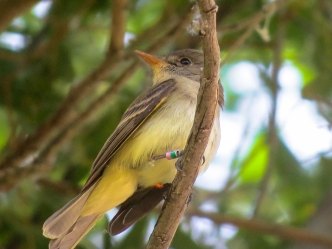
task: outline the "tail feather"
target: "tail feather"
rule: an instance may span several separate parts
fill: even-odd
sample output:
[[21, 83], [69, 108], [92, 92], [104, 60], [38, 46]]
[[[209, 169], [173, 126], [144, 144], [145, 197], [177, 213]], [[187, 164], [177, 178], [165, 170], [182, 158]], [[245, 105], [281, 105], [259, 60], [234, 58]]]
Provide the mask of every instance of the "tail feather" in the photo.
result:
[[90, 194], [94, 187], [91, 187], [90, 189], [79, 195], [59, 210], [52, 215], [44, 222], [43, 229], [43, 235], [48, 238], [53, 239], [59, 238], [65, 234], [69, 230], [79, 217], [82, 209], [88, 198]]
[[108, 167], [105, 171], [102, 178], [88, 188], [61, 209], [48, 218], [43, 225], [43, 235], [53, 240], [49, 243], [49, 248], [54, 249], [71, 249], [75, 247], [83, 236], [92, 228], [100, 217], [107, 211], [119, 205], [124, 202], [134, 193], [137, 188], [137, 176], [134, 170], [128, 170], [116, 167]]
[[143, 217], [157, 205], [161, 201], [162, 201], [167, 192], [172, 184], [165, 184], [163, 188], [151, 188], [145, 189], [138, 191], [131, 196], [126, 202], [122, 204], [118, 212], [109, 223], [108, 230], [111, 235], [115, 235], [122, 232], [132, 225], [137, 221]]
[[79, 242], [82, 238], [84, 236], [88, 233], [95, 224], [101, 217], [103, 215], [97, 214], [94, 215], [84, 216], [79, 217], [75, 223], [72, 226], [65, 234], [58, 238], [51, 240], [49, 244], [49, 249], [73, 249]]

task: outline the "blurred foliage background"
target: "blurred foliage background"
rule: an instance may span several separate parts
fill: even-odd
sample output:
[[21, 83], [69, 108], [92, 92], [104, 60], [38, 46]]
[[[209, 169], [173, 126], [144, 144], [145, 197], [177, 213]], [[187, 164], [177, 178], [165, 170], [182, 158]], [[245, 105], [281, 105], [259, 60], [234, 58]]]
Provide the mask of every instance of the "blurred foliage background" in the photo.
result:
[[[332, 248], [332, 180], [331, 154], [332, 140], [331, 130], [332, 120], [332, 2], [328, 0], [281, 0], [277, 1], [249, 0], [237, 1], [219, 0], [218, 22], [222, 61], [221, 80], [226, 92], [226, 105], [222, 114], [223, 135], [220, 149], [213, 165], [198, 182], [189, 210], [171, 246], [175, 249], [213, 248], [218, 249], [302, 248], [313, 249]], [[103, 143], [115, 127], [130, 102], [151, 83], [149, 73], [134, 55], [133, 50], [138, 49], [160, 55], [182, 48], [200, 48], [200, 39], [196, 29], [199, 17], [192, 1], [160, 0], [134, 0], [122, 1], [90, 0], [54, 1], [16, 0], [0, 2], [0, 149], [1, 153], [0, 176], [0, 248], [12, 249], [46, 248], [48, 241], [40, 235], [43, 221], [77, 193], [87, 177], [90, 166]], [[77, 248], [143, 248], [158, 216], [157, 210], [125, 233], [112, 239], [106, 232], [106, 217], [82, 242]], [[122, 24], [125, 31], [123, 46], [121, 31]], [[122, 13], [125, 20], [119, 23]]]

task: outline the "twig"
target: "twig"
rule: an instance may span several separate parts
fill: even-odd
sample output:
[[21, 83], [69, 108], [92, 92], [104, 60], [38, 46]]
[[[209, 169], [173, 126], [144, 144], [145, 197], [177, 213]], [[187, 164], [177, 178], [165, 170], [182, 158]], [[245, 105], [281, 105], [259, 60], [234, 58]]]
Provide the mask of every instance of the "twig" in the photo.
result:
[[17, 16], [23, 13], [27, 10], [31, 8], [34, 4], [38, 2], [38, 0], [3, 0], [5, 1], [0, 1], [0, 8], [1, 12], [0, 19], [0, 31], [6, 28], [13, 19]]
[[218, 29], [221, 35], [225, 33], [236, 32], [246, 29], [250, 27], [259, 25], [259, 23], [275, 12], [284, 5], [287, 0], [279, 0], [271, 2], [270, 2], [262, 6], [262, 8], [251, 16], [242, 20], [238, 20], [232, 24], [220, 25]]
[[225, 32], [230, 28], [234, 28], [236, 30], [246, 29], [244, 33], [237, 39], [227, 51], [227, 56], [222, 60], [224, 61], [228, 60], [237, 49], [243, 45], [246, 41], [258, 27], [261, 22], [271, 16], [277, 11], [283, 7], [291, 0], [277, 0], [268, 3], [263, 6], [261, 10], [248, 19], [244, 20], [244, 21], [231, 26], [231, 27], [221, 27], [221, 31], [220, 34], [222, 34], [224, 28]]
[[187, 214], [190, 216], [193, 216], [210, 219], [210, 220], [219, 225], [224, 224], [231, 224], [240, 228], [246, 229], [254, 232], [258, 232], [277, 236], [284, 239], [294, 240], [308, 243], [313, 244], [332, 247], [332, 238], [321, 234], [318, 234], [308, 230], [274, 224], [269, 224], [260, 220], [256, 219], [251, 219], [249, 220], [231, 216], [214, 213], [209, 213], [198, 210], [188, 210]]
[[[85, 0], [80, 6], [80, 7], [73, 12], [70, 16], [64, 19], [62, 15], [60, 19], [54, 13], [58, 13], [57, 11], [53, 11], [53, 14], [49, 16], [45, 26], [41, 30], [39, 33], [34, 36], [34, 38], [25, 49], [20, 52], [15, 52], [4, 50], [0, 50], [0, 58], [11, 61], [15, 61], [18, 65], [3, 78], [5, 78], [4, 82], [6, 82], [5, 86], [10, 86], [15, 78], [13, 77], [20, 74], [24, 74], [27, 66], [32, 64], [43, 56], [51, 51], [55, 51], [70, 29], [70, 23], [75, 19], [80, 19], [77, 17], [84, 15], [91, 6], [95, 0]], [[13, 132], [8, 140], [9, 142], [9, 148], [15, 148], [14, 145], [20, 140], [14, 137], [15, 132]], [[6, 104], [9, 110], [12, 104], [10, 99], [11, 93], [7, 90], [6, 99]], [[8, 114], [8, 119], [10, 122], [11, 131], [15, 131], [16, 126], [12, 117]], [[52, 30], [51, 34], [45, 39], [47, 32], [44, 31], [48, 29]], [[0, 0], [0, 9], [2, 4], [7, 1], [1, 2]], [[10, 3], [15, 6], [15, 1]], [[53, 5], [53, 9], [54, 7], [55, 3]]]
[[[245, 141], [248, 136], [248, 135], [250, 128], [250, 122], [248, 122], [250, 115], [247, 115], [245, 123], [247, 123], [246, 124], [242, 132], [240, 137], [242, 138], [238, 141], [240, 141], [237, 146], [233, 154], [233, 156], [230, 163], [230, 169], [234, 169], [229, 176], [223, 188], [219, 194], [221, 196], [226, 193], [229, 189], [233, 187], [233, 186], [239, 178], [240, 174], [246, 169], [243, 167], [238, 167], [237, 163], [238, 164], [242, 148], [243, 149], [244, 142], [242, 141]], [[253, 102], [254, 98], [252, 96], [252, 98], [248, 105], [247, 111], [245, 111], [245, 113], [249, 113], [249, 111], [252, 105], [250, 104]]]
[[74, 186], [70, 183], [66, 181], [60, 181], [58, 182], [52, 181], [48, 179], [39, 179], [37, 182], [38, 185], [44, 188], [47, 188], [53, 190], [53, 191], [58, 193], [64, 195], [72, 196], [78, 194], [80, 190], [81, 189], [76, 186]]
[[[28, 65], [48, 54], [48, 53], [56, 51], [61, 43], [65, 38], [71, 30], [72, 23], [82, 19], [82, 17], [86, 14], [93, 4], [94, 4], [95, 0], [85, 0], [81, 2], [80, 6], [76, 9], [69, 15], [64, 16], [58, 14], [62, 12], [55, 10], [61, 6], [61, 2], [54, 2], [52, 5], [52, 9], [49, 11], [50, 15], [48, 15], [44, 26], [34, 37], [27, 47], [25, 48], [23, 53], [18, 53], [17, 56], [22, 57], [23, 55], [24, 64]], [[53, 30], [49, 35], [47, 30]]]
[[331, 148], [327, 150], [319, 153], [309, 158], [305, 159], [301, 161], [301, 165], [304, 165], [312, 163], [321, 159], [324, 157], [331, 157], [332, 155], [332, 148]]
[[112, 13], [111, 36], [111, 40], [109, 48], [109, 53], [114, 54], [115, 54], [122, 51], [124, 47], [124, 38], [126, 26], [126, 21], [125, 23], [126, 17], [125, 18], [126, 14], [125, 15], [126, 10], [127, 0], [116, 0], [112, 1]]
[[10, 148], [14, 148], [12, 147], [14, 146], [16, 141], [15, 136], [17, 129], [17, 120], [14, 114], [13, 107], [13, 103], [12, 98], [13, 100], [12, 85], [13, 79], [15, 78], [15, 74], [11, 73], [7, 75], [5, 76], [7, 77], [3, 77], [2, 82], [0, 89], [5, 93], [4, 96], [4, 105], [5, 103], [7, 117], [10, 128], [10, 130], [8, 142], [7, 146]]
[[107, 55], [102, 63], [84, 79], [73, 87], [65, 99], [60, 106], [57, 112], [47, 121], [33, 134], [20, 144], [16, 150], [11, 155], [6, 157], [0, 164], [0, 169], [21, 166], [25, 163], [26, 159], [37, 152], [42, 146], [42, 145], [48, 141], [56, 134], [57, 130], [62, 129], [69, 124], [75, 115], [74, 108], [82, 99], [86, 95], [91, 91], [93, 87], [103, 79], [107, 77], [112, 67], [115, 67], [116, 63], [120, 60], [118, 53], [112, 57], [109, 51]]
[[200, 163], [208, 141], [215, 115], [215, 111], [217, 106], [218, 81], [219, 77], [220, 53], [216, 31], [216, 18], [217, 6], [213, 0], [202, 0], [198, 2], [202, 16], [201, 22], [201, 33], [203, 37], [204, 63], [204, 74], [201, 82], [201, 86], [199, 91], [197, 108], [193, 127], [183, 156], [178, 162], [178, 168], [181, 168], [174, 180], [169, 194], [155, 228], [148, 242], [147, 249], [160, 249], [169, 248], [181, 218], [186, 208], [186, 204], [191, 193], [193, 184], [197, 176]]
[[[266, 195], [272, 172], [275, 162], [276, 158], [275, 154], [278, 146], [276, 117], [278, 104], [278, 95], [279, 89], [278, 76], [282, 63], [282, 50], [284, 34], [284, 29], [283, 25], [279, 22], [278, 28], [276, 34], [276, 38], [274, 42], [273, 59], [271, 81], [270, 79], [271, 99], [272, 105], [269, 120], [268, 135], [269, 155], [266, 170], [261, 181], [258, 194], [256, 200], [255, 207], [253, 211], [253, 217], [256, 217], [258, 214], [263, 201]], [[280, 15], [278, 15], [278, 20], [280, 20]]]

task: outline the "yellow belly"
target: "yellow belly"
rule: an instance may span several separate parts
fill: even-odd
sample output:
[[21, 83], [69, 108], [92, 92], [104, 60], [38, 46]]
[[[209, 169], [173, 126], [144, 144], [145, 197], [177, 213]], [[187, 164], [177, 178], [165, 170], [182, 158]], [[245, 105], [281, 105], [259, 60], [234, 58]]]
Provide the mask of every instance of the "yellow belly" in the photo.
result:
[[138, 132], [128, 141], [124, 145], [116, 155], [114, 159], [121, 167], [130, 168], [137, 170], [138, 176], [138, 184], [145, 187], [154, 185], [157, 183], [167, 183], [172, 182], [176, 173], [175, 164], [176, 160], [161, 159], [153, 162], [152, 156], [164, 154], [169, 151], [178, 149], [182, 151], [185, 147], [193, 122], [195, 106], [191, 106], [189, 102], [186, 107], [182, 105], [185, 111], [175, 111], [167, 106], [157, 112], [141, 126]]
[[87, 216], [93, 214], [98, 214], [103, 213], [121, 204], [130, 196], [136, 191], [137, 187], [137, 175], [135, 171], [131, 169], [120, 168], [115, 165], [111, 165], [115, 167], [108, 167], [105, 171], [102, 177], [93, 190], [90, 195], [81, 212], [81, 216]]
[[164, 184], [165, 183], [171, 183], [173, 180], [177, 172], [176, 169], [175, 164], [176, 160], [175, 160], [159, 159], [161, 160], [153, 161], [149, 162], [147, 165], [142, 167], [138, 169], [138, 182], [140, 186], [147, 187], [155, 185], [160, 183]]

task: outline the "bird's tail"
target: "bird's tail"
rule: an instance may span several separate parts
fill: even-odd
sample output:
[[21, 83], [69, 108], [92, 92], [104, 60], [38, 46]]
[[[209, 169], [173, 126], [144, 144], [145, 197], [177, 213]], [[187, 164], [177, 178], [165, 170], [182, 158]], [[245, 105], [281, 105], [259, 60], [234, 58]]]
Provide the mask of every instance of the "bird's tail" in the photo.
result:
[[74, 248], [83, 236], [89, 231], [105, 212], [119, 205], [124, 202], [134, 193], [137, 188], [137, 178], [135, 172], [130, 170], [126, 170], [116, 167], [110, 167], [105, 170], [102, 178], [95, 183], [46, 220], [43, 226], [43, 235], [52, 240], [50, 243], [49, 248], [54, 249], [70, 249]]
[[55, 239], [63, 236], [73, 226], [80, 216], [82, 208], [83, 208], [93, 188], [92, 188], [79, 195], [72, 200], [59, 210], [52, 215], [44, 222], [43, 229], [43, 235], [48, 238]]
[[80, 216], [68, 231], [60, 237], [51, 240], [49, 244], [49, 249], [71, 249], [75, 247], [79, 242], [90, 230], [101, 217], [103, 215], [97, 214], [93, 214], [95, 215], [84, 216]]
[[83, 193], [79, 195], [62, 208], [56, 212], [46, 220], [43, 226], [43, 235], [46, 237], [51, 239], [49, 246], [50, 249], [70, 249], [75, 247], [81, 239], [93, 226], [98, 220], [101, 216], [101, 214], [94, 214], [86, 216], [81, 216], [81, 211], [86, 203], [89, 196], [94, 187], [91, 187], [90, 189]]

